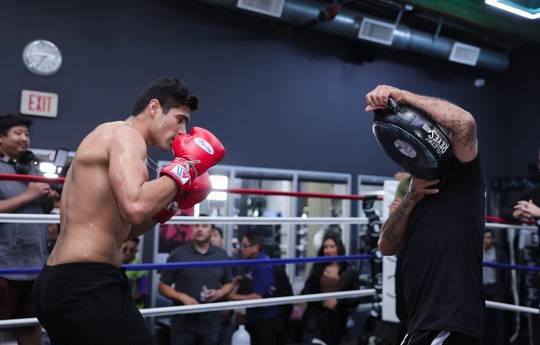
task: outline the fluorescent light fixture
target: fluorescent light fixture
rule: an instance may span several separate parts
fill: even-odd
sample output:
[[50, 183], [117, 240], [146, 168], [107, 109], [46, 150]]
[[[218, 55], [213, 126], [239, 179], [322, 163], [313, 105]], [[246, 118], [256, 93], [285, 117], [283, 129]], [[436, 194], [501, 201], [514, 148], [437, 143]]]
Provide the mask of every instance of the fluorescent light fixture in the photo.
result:
[[540, 18], [540, 10], [531, 10], [529, 11], [520, 6], [513, 5], [507, 1], [503, 0], [485, 0], [485, 3], [492, 6], [511, 13], [528, 19], [536, 19]]
[[55, 178], [59, 177], [59, 175], [55, 173], [44, 173], [44, 175], [43, 176], [47, 178]]
[[[228, 187], [228, 177], [223, 175], [210, 175], [211, 184], [213, 189], [227, 189]], [[214, 191], [216, 192], [211, 192], [207, 198], [209, 200], [219, 201], [223, 201], [227, 200], [227, 193], [225, 192], [220, 192]]]
[[55, 174], [57, 170], [57, 168], [53, 163], [47, 162], [43, 162], [39, 163], [39, 169], [42, 173], [47, 174]]

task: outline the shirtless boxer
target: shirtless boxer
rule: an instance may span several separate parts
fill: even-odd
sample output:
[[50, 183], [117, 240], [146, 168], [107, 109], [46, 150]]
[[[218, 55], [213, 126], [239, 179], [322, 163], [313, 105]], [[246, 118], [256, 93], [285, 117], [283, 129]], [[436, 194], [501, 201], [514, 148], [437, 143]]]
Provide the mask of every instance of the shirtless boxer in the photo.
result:
[[[142, 344], [153, 344], [152, 336], [131, 297], [127, 279], [120, 267], [122, 260], [121, 246], [126, 239], [136, 237], [152, 227], [156, 221], [165, 222], [175, 214], [175, 205], [188, 208], [205, 199], [211, 188], [207, 169], [219, 162], [225, 152], [219, 140], [209, 132], [196, 127], [186, 135], [186, 127], [192, 112], [197, 109], [198, 100], [184, 84], [177, 79], [163, 77], [150, 84], [138, 98], [131, 116], [125, 120], [101, 124], [85, 137], [78, 148], [66, 178], [61, 199], [61, 231], [55, 247], [34, 287], [33, 298], [39, 320], [48, 333], [53, 345]], [[163, 151], [173, 149], [176, 158], [161, 170], [159, 178], [149, 181], [145, 163], [147, 148], [153, 144]]]

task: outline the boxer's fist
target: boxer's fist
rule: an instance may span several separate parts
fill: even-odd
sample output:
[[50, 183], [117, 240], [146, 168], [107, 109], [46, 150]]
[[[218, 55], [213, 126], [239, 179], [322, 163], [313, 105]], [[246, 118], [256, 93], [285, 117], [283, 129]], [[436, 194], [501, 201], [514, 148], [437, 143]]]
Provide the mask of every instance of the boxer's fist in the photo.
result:
[[192, 168], [189, 162], [183, 158], [176, 157], [171, 163], [164, 167], [160, 171], [159, 176], [165, 175], [171, 178], [175, 181], [179, 188], [179, 193], [181, 193], [185, 186], [189, 185], [195, 176], [195, 173], [191, 174], [190, 171]]
[[201, 202], [209, 195], [212, 190], [212, 187], [210, 177], [208, 173], [205, 173], [200, 176], [196, 178], [188, 185], [184, 187], [175, 199], [177, 201], [179, 209], [188, 209]]
[[194, 177], [202, 175], [211, 167], [218, 163], [225, 156], [225, 149], [223, 145], [216, 136], [207, 130], [199, 127], [194, 127], [189, 133], [183, 134], [176, 137], [172, 145], [172, 149], [175, 157], [180, 157], [188, 161], [191, 166], [190, 172], [190, 176], [194, 178]]

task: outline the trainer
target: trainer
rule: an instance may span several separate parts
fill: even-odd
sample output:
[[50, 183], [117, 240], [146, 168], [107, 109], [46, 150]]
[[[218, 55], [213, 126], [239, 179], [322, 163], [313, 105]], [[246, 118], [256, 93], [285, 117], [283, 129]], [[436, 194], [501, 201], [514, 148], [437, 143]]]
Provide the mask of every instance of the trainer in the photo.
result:
[[406, 306], [407, 322], [407, 333], [402, 343], [406, 345], [433, 344], [448, 344], [464, 345], [479, 344], [483, 327], [484, 303], [482, 288], [482, 248], [485, 225], [484, 215], [485, 195], [485, 186], [478, 153], [476, 122], [469, 112], [445, 100], [418, 95], [386, 85], [380, 85], [366, 95], [367, 111], [386, 108], [391, 96], [398, 104], [412, 106], [427, 114], [434, 122], [448, 131], [454, 159], [439, 180], [426, 180], [413, 176], [408, 192], [394, 212], [390, 216], [380, 232], [379, 247], [383, 255], [398, 255], [398, 264], [396, 275], [396, 286], [402, 291]]

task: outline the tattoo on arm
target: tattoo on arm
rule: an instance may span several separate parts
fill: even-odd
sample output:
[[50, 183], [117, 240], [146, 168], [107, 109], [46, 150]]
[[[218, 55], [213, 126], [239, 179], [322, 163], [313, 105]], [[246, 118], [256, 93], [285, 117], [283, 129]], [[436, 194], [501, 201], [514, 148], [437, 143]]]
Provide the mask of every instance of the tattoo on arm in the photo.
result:
[[407, 225], [408, 219], [411, 213], [415, 206], [415, 203], [411, 201], [408, 197], [405, 197], [400, 204], [388, 219], [382, 228], [381, 237], [387, 246], [391, 247], [397, 250], [401, 246], [405, 233]]
[[476, 146], [476, 124], [471, 114], [458, 106], [447, 101], [433, 97], [421, 96], [416, 95], [416, 97], [411, 97], [410, 104], [423, 110], [431, 116], [434, 121], [451, 131], [452, 141], [456, 142], [462, 145], [472, 148]]

